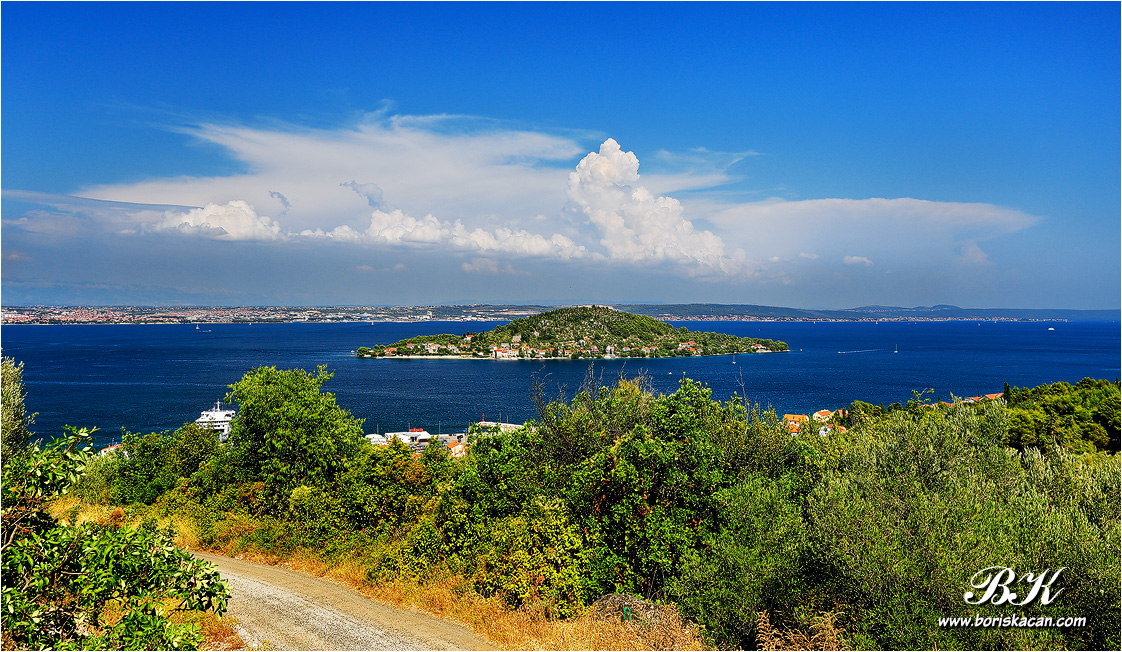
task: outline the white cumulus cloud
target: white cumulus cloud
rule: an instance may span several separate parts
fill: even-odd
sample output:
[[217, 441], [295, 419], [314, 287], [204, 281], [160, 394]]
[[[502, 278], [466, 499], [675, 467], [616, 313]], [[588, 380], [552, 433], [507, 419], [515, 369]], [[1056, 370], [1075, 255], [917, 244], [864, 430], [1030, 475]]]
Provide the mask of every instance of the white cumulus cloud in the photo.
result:
[[184, 212], [168, 211], [164, 213], [163, 219], [147, 227], [156, 231], [174, 231], [184, 234], [231, 241], [263, 241], [278, 240], [284, 237], [277, 222], [266, 216], [259, 216], [254, 208], [245, 201], [235, 200], [222, 205], [212, 204]]
[[859, 265], [870, 266], [874, 263], [868, 258], [863, 256], [844, 256], [843, 260], [844, 264], [849, 265]]
[[707, 230], [699, 230], [685, 217], [681, 203], [672, 197], [654, 196], [646, 188], [639, 186], [638, 159], [632, 152], [624, 152], [614, 139], [607, 139], [597, 152], [588, 153], [569, 176], [568, 196], [580, 209], [600, 234], [599, 242], [610, 260], [640, 264], [670, 262], [687, 265], [695, 273], [737, 274], [742, 270], [742, 262], [726, 255], [723, 239]]
[[449, 248], [458, 251], [496, 253], [515, 256], [565, 260], [585, 257], [588, 253], [584, 246], [576, 244], [572, 239], [560, 234], [546, 236], [521, 229], [502, 227], [491, 230], [480, 228], [469, 229], [459, 220], [448, 222], [430, 215], [418, 219], [399, 210], [388, 211], [374, 210], [369, 227], [362, 231], [343, 225], [329, 231], [317, 230], [304, 230], [299, 235], [311, 238], [324, 238], [344, 242], [397, 246], [436, 246]]

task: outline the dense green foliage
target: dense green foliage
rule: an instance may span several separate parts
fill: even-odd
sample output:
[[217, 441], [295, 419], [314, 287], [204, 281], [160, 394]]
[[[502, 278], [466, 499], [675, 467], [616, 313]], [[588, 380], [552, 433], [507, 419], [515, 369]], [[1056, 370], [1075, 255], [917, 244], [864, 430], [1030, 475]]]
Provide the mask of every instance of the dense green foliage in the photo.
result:
[[239, 404], [239, 416], [232, 424], [229, 438], [231, 465], [235, 471], [234, 477], [263, 482], [266, 502], [272, 511], [286, 508], [290, 492], [302, 484], [322, 484], [331, 481], [363, 443], [362, 422], [337, 406], [333, 394], [321, 392], [321, 386], [333, 376], [320, 366], [314, 376], [302, 370], [279, 371], [274, 367], [259, 367], [231, 386], [226, 401]]
[[1122, 429], [1119, 382], [1085, 378], [1074, 385], [1064, 382], [1043, 385], [1033, 388], [1009, 388], [1005, 395], [1010, 408], [1010, 420], [1007, 439], [1012, 446], [1033, 446], [1053, 442], [1077, 450], [1090, 450], [1101, 449], [1119, 451], [1120, 433]]
[[[1006, 387], [1002, 397], [1007, 409], [1008, 424], [1002, 439], [1007, 445], [1018, 448], [1057, 445], [1074, 452], [1091, 452], [1096, 450], [1119, 451], [1120, 432], [1122, 428], [1122, 408], [1119, 382], [1085, 378], [1074, 385], [1064, 382], [1043, 385], [1033, 388]], [[931, 403], [930, 390], [919, 393], [905, 405], [894, 403], [886, 407], [855, 401], [835, 419], [839, 424], [849, 427], [869, 421], [883, 419], [891, 412], [905, 410], [913, 412], [922, 409], [946, 410], [952, 404], [943, 402]], [[989, 399], [982, 396], [982, 400], [958, 406], [965, 409], [966, 405], [977, 411], [983, 409], [982, 404]]]
[[151, 433], [144, 435], [126, 432], [123, 436], [121, 447], [116, 453], [94, 458], [89, 463], [89, 477], [83, 481], [76, 492], [81, 498], [95, 502], [110, 502], [115, 504], [150, 503], [178, 484], [182, 478], [188, 478], [219, 450], [218, 433], [189, 422], [173, 433]]
[[782, 342], [710, 332], [692, 332], [646, 316], [617, 311], [607, 307], [588, 306], [573, 308], [563, 308], [516, 320], [486, 332], [467, 333], [462, 336], [447, 334], [419, 336], [399, 341], [393, 344], [359, 348], [356, 353], [360, 358], [390, 355], [463, 355], [489, 357], [497, 346], [515, 357], [657, 357], [760, 352], [757, 344], [765, 351], [786, 351], [788, 347]]
[[56, 440], [43, 449], [33, 445], [4, 461], [2, 487], [2, 617], [5, 645], [23, 649], [196, 649], [202, 641], [197, 630], [188, 625], [172, 625], [166, 617], [170, 610], [226, 610], [227, 588], [211, 565], [196, 559], [173, 545], [174, 533], [147, 523], [136, 529], [111, 525], [60, 523], [46, 511], [46, 502], [67, 492], [85, 472], [89, 454], [87, 432], [72, 430], [69, 437]]
[[607, 335], [617, 339], [635, 338], [652, 343], [659, 337], [676, 334], [676, 329], [671, 325], [651, 317], [623, 312], [604, 307], [591, 306], [559, 309], [515, 320], [492, 331], [499, 340], [508, 341], [515, 335], [520, 335], [522, 339], [537, 338], [556, 341], [577, 340], [590, 333], [593, 337]]
[[436, 334], [434, 335], [427, 335], [417, 336], [401, 340], [391, 346], [403, 347], [412, 344], [423, 344], [431, 342], [442, 346], [455, 345], [460, 345], [464, 337], [450, 334]]
[[[286, 556], [300, 550], [364, 565], [369, 581], [416, 580], [451, 572], [468, 579], [478, 593], [566, 617], [606, 592], [624, 592], [676, 604], [717, 647], [755, 647], [757, 614], [766, 610], [775, 625], [802, 630], [822, 612], [843, 613], [846, 642], [853, 647], [995, 649], [1118, 648], [1120, 641], [1120, 472], [1118, 455], [1064, 446], [1070, 437], [1008, 446], [1017, 410], [998, 401], [925, 407], [920, 399], [887, 409], [862, 404], [847, 433], [791, 435], [773, 412], [753, 409], [741, 398], [714, 402], [708, 389], [686, 378], [672, 395], [653, 395], [638, 378], [602, 388], [590, 381], [570, 400], [538, 401], [538, 419], [513, 432], [473, 430], [468, 457], [452, 460], [445, 447], [435, 443], [418, 456], [399, 443], [383, 447], [339, 445], [337, 465], [280, 482], [267, 477], [280, 467], [268, 457], [281, 454], [288, 468], [313, 468], [322, 438], [351, 431], [346, 412], [307, 424], [312, 430], [282, 451], [259, 450], [256, 464], [239, 446], [219, 447], [155, 501], [152, 510], [194, 517], [202, 542], [229, 550], [250, 547]], [[972, 575], [992, 566], [1013, 567], [1019, 574], [1064, 568], [1057, 600], [1018, 607], [966, 604]], [[1087, 625], [1068, 628], [942, 628], [938, 617], [976, 615], [1087, 617]], [[261, 395], [257, 410], [241, 411], [234, 425], [243, 443], [249, 433], [291, 430], [302, 411]], [[300, 378], [262, 382], [284, 372], [254, 370], [231, 393], [243, 397], [284, 387]], [[1089, 381], [1076, 385], [1104, 396], [1079, 402], [1095, 418], [1118, 385]], [[119, 473], [111, 483], [151, 487], [154, 480]], [[307, 405], [336, 406], [303, 385]], [[174, 437], [162, 437], [168, 450], [186, 445]], [[308, 378], [318, 394], [326, 373]], [[152, 479], [171, 466], [152, 465]], [[191, 456], [164, 453], [168, 460]]]

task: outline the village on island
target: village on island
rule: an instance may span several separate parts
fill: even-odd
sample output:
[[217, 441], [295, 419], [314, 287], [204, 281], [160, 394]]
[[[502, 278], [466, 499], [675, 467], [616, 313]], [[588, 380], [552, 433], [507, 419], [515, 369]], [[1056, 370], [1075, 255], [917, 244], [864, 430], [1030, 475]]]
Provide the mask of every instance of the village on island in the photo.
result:
[[709, 332], [693, 332], [647, 316], [633, 314], [602, 306], [583, 306], [555, 310], [519, 319], [486, 332], [419, 336], [386, 345], [361, 346], [353, 353], [362, 358], [443, 357], [497, 359], [559, 359], [700, 356], [745, 353], [762, 353], [787, 351], [787, 343], [772, 340]]

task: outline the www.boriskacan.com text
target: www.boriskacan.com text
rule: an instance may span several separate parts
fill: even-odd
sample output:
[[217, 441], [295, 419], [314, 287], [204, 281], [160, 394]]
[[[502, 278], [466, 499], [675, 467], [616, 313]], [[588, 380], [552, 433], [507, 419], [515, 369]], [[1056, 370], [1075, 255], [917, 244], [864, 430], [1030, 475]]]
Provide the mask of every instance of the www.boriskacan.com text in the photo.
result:
[[1046, 616], [978, 616], [952, 617], [942, 617], [938, 618], [940, 627], [1001, 627], [1024, 628], [1068, 627], [1077, 627], [1086, 625], [1086, 617], [1066, 617], [1054, 618]]

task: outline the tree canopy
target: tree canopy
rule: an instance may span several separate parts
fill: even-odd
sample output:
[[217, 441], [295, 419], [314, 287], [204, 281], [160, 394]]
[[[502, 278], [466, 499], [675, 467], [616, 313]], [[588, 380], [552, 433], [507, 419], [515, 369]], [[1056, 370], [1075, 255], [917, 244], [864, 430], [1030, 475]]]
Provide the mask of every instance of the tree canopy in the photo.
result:
[[321, 365], [313, 375], [301, 369], [279, 370], [275, 367], [260, 367], [249, 372], [229, 389], [226, 400], [238, 404], [238, 413], [232, 423], [229, 441], [237, 466], [253, 480], [263, 482], [268, 506], [274, 510], [285, 509], [291, 490], [303, 484], [312, 485], [330, 482], [363, 442], [362, 421], [337, 405], [333, 394], [323, 392], [321, 387], [333, 376]]

